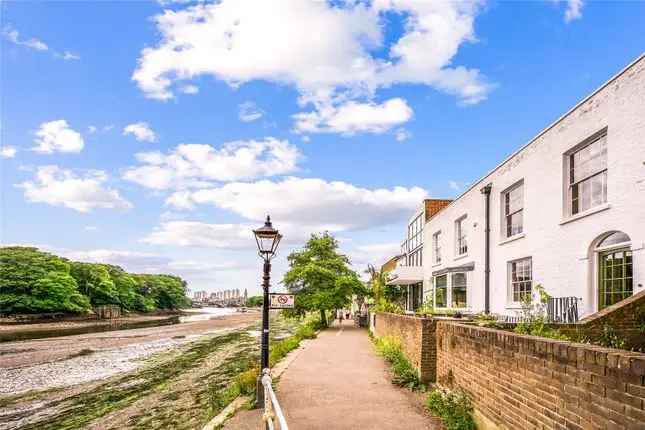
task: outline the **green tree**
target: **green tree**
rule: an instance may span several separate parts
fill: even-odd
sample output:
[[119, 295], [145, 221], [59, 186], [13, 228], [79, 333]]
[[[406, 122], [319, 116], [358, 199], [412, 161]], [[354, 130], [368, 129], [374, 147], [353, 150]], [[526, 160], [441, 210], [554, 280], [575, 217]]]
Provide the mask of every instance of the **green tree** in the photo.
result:
[[17, 313], [60, 312], [71, 312], [78, 313], [87, 312], [90, 308], [90, 301], [79, 292], [76, 281], [70, 275], [70, 264], [64, 259], [31, 247], [2, 247], [0, 251], [0, 313], [6, 314]]
[[290, 292], [296, 294], [295, 307], [294, 312], [301, 314], [307, 311], [319, 311], [322, 324], [327, 326], [326, 311], [342, 308], [350, 304], [352, 294], [360, 293], [364, 294], [366, 289], [356, 273], [349, 268], [350, 262], [348, 258], [338, 252], [338, 241], [328, 232], [320, 234], [313, 234], [302, 250], [294, 251], [288, 256], [289, 270], [284, 276], [283, 283]]
[[92, 263], [76, 262], [72, 262], [71, 270], [71, 274], [77, 282], [79, 290], [88, 297], [92, 305], [120, 304], [117, 290], [105, 265]]
[[252, 296], [248, 298], [246, 302], [246, 306], [251, 307], [258, 307], [262, 306], [263, 302], [263, 296], [259, 295], [257, 296]]
[[161, 309], [171, 309], [171, 310], [183, 308], [190, 306], [191, 302], [186, 295], [186, 282], [177, 276], [158, 274], [141, 274], [135, 275], [139, 284], [139, 292], [143, 297], [153, 299], [156, 308]]
[[116, 289], [117, 296], [122, 308], [130, 311], [137, 310], [135, 311], [149, 312], [155, 310], [155, 304], [154, 299], [142, 295], [139, 290], [140, 286], [136, 276], [124, 271], [120, 266], [106, 265], [110, 277]]

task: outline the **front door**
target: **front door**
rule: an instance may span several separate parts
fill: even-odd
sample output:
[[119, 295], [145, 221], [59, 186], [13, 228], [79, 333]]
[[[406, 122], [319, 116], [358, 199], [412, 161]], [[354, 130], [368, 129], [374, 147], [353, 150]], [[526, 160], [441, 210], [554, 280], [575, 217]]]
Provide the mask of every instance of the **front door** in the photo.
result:
[[632, 253], [629, 248], [623, 248], [599, 253], [599, 310], [616, 303], [632, 295], [633, 291], [633, 272]]

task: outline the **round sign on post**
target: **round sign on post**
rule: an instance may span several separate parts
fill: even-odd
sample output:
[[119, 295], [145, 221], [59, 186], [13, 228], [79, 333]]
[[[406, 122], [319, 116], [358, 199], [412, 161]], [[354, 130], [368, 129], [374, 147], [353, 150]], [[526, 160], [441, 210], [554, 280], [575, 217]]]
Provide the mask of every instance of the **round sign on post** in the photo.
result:
[[270, 295], [270, 309], [288, 309], [294, 307], [295, 296], [292, 294], [284, 294], [274, 293]]

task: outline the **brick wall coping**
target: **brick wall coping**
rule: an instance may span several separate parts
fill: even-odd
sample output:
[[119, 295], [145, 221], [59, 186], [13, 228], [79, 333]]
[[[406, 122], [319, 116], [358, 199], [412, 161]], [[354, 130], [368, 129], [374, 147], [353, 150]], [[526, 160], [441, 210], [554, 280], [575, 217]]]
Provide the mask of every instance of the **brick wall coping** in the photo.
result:
[[380, 312], [375, 312], [375, 314], [387, 315], [395, 317], [399, 317], [412, 319], [425, 320], [448, 321], [464, 322], [464, 318], [459, 318], [439, 316], [425, 316], [406, 314], [399, 314], [387, 312], [382, 312], [378, 311]]
[[449, 321], [438, 321], [438, 330], [444, 330], [474, 338], [480, 338], [499, 347], [532, 354], [557, 361], [571, 364], [582, 362], [624, 370], [638, 376], [645, 376], [645, 353], [640, 353], [588, 344], [565, 341], [520, 334], [496, 329], [476, 326]]
[[627, 298], [613, 305], [607, 307], [600, 311], [594, 313], [580, 320], [574, 324], [580, 325], [584, 325], [592, 323], [595, 321], [607, 316], [616, 310], [629, 305], [635, 302], [645, 298], [645, 290], [642, 291]]

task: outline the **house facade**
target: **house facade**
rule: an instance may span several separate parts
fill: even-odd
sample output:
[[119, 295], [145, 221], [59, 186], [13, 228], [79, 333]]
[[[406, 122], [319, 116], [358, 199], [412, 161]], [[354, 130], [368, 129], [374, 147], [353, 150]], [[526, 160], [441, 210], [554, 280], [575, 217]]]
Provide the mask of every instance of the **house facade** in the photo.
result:
[[413, 310], [415, 304], [432, 298], [435, 308], [447, 308], [473, 312], [487, 311], [505, 316], [518, 313], [523, 298], [536, 295], [535, 286], [539, 284], [553, 297], [577, 297], [580, 316], [592, 313], [643, 290], [645, 282], [645, 56], [642, 56], [552, 124], [454, 200], [426, 218], [421, 246], [423, 253], [420, 298], [407, 308]]

